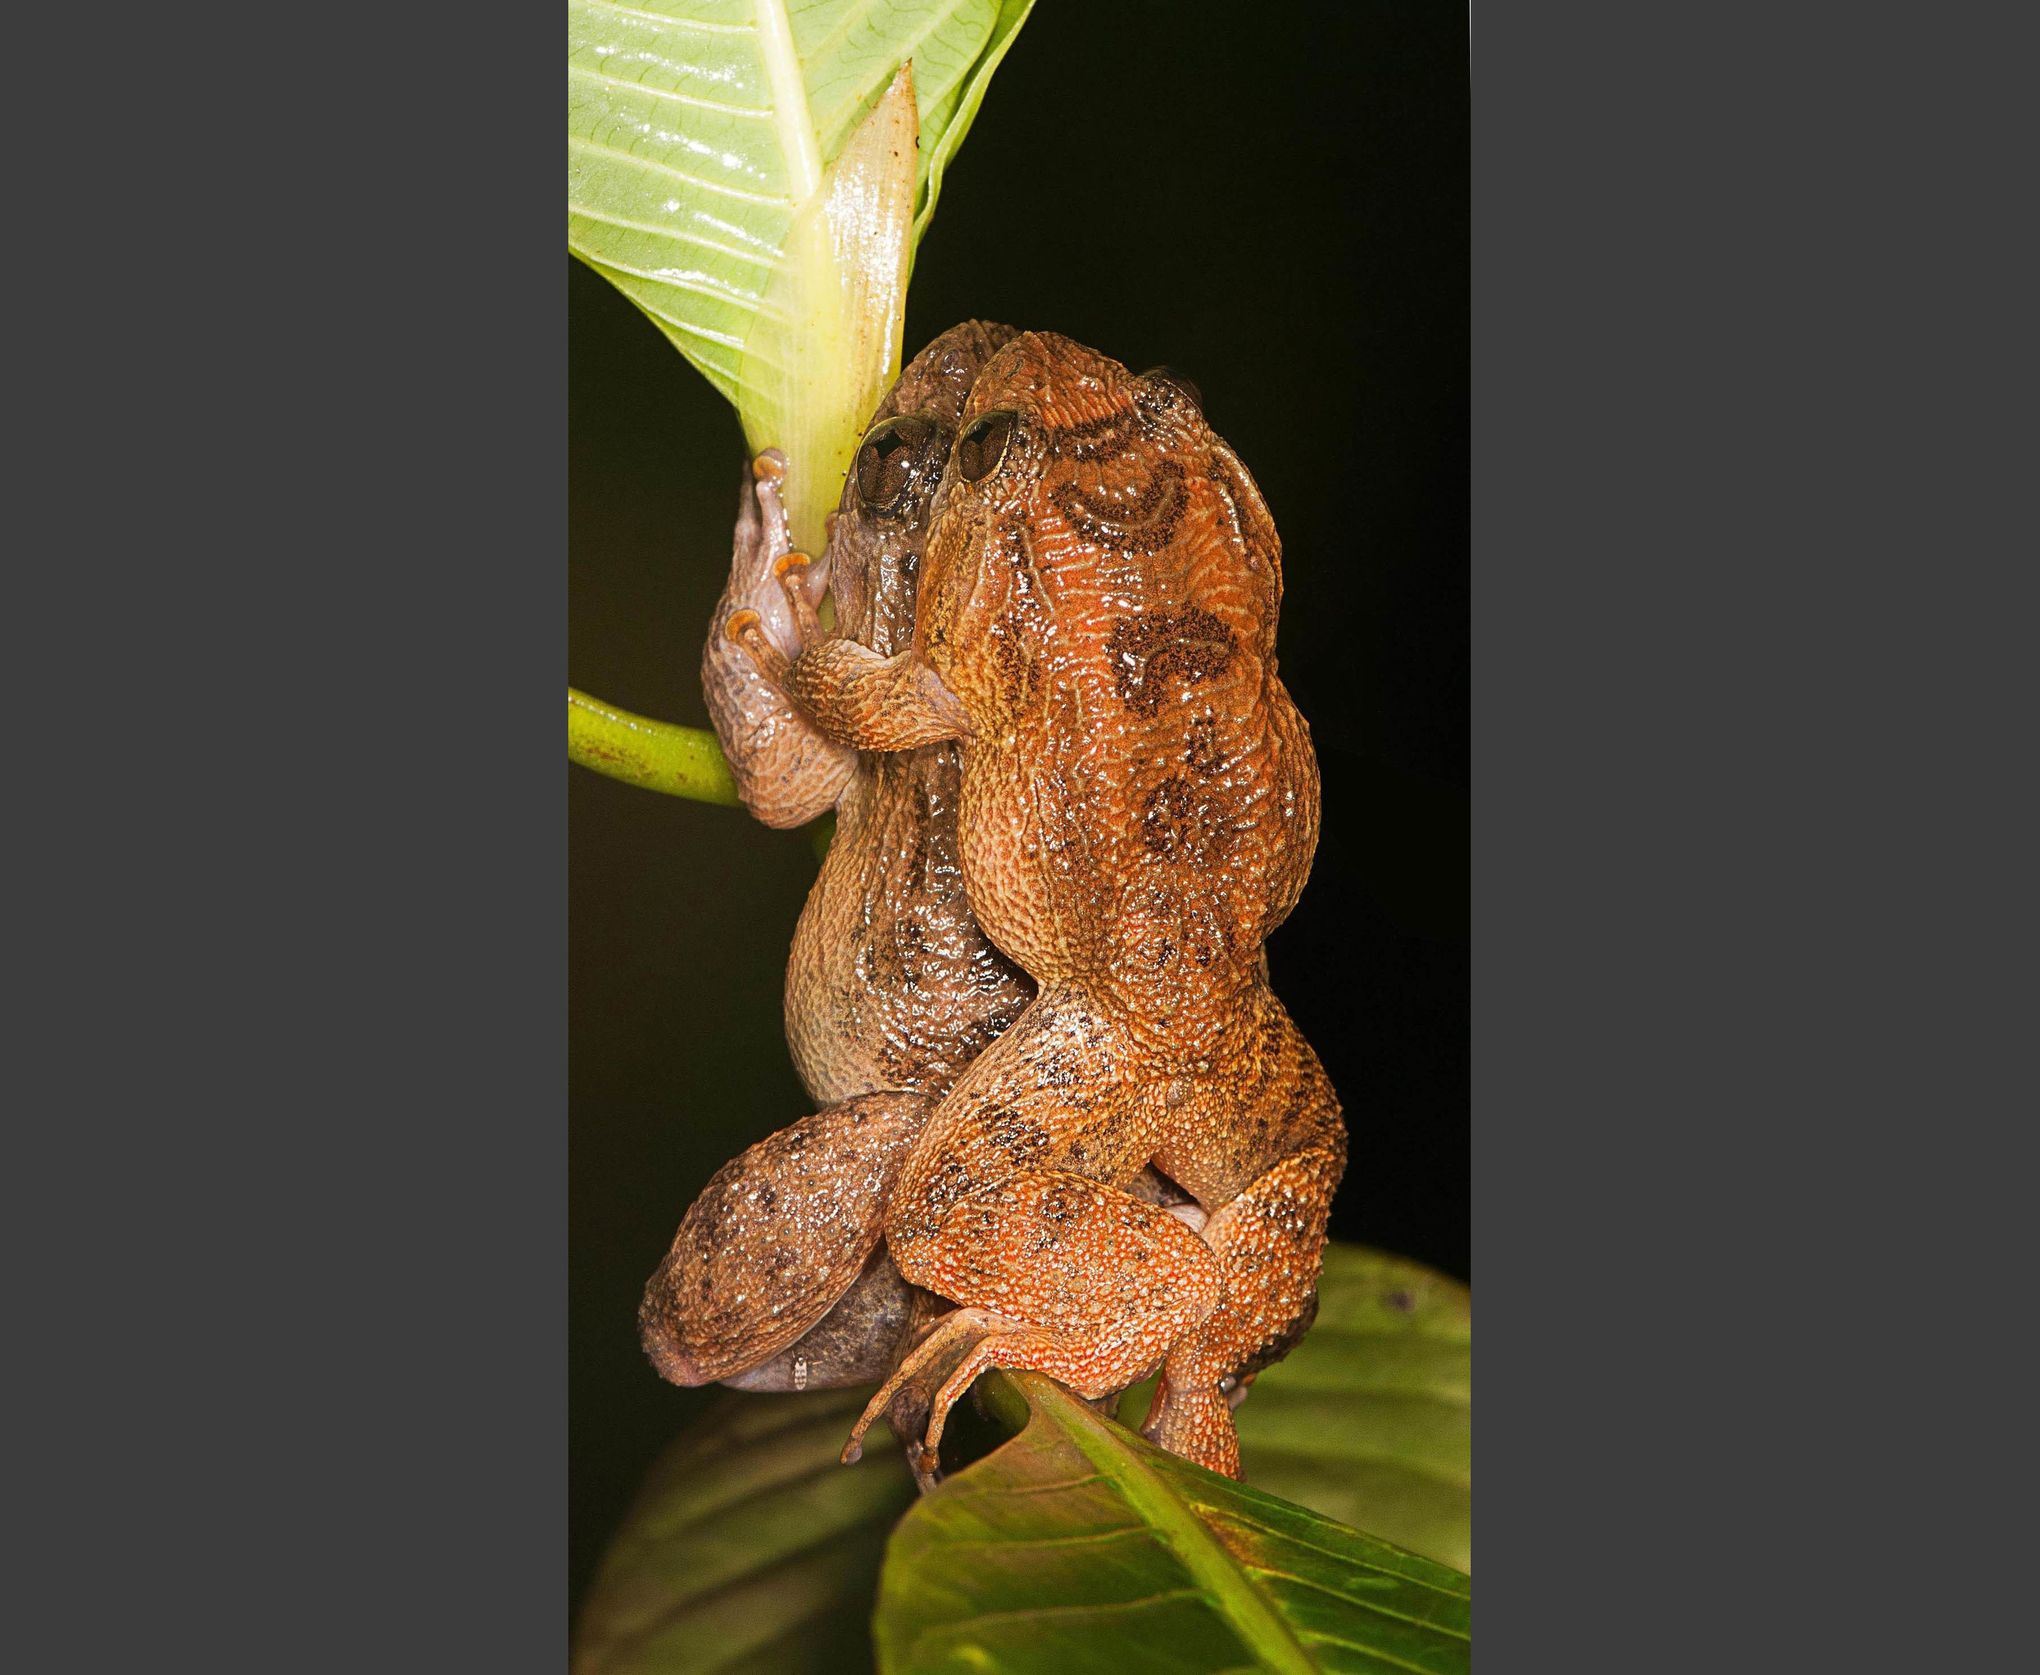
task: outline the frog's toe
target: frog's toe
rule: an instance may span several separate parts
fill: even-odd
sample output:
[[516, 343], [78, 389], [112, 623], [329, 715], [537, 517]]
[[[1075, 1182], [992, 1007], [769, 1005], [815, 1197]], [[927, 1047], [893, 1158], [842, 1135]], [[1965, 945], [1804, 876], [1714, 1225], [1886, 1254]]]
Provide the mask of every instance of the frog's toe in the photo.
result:
[[793, 549], [776, 560], [773, 570], [783, 592], [796, 640], [802, 648], [812, 645], [824, 637], [817, 610], [816, 598], [826, 584], [827, 561], [818, 564], [810, 555]]
[[939, 1442], [948, 1408], [960, 1392], [946, 1389], [954, 1374], [994, 1328], [993, 1320], [979, 1309], [956, 1309], [939, 1317], [901, 1361], [893, 1374], [872, 1398], [852, 1430], [841, 1457], [846, 1465], [861, 1459], [863, 1438], [870, 1425], [882, 1416], [905, 1451], [918, 1484], [925, 1493], [939, 1481]]
[[730, 613], [724, 625], [724, 635], [743, 649], [762, 675], [776, 683], [783, 682], [791, 660], [774, 644], [758, 611], [750, 608], [742, 608]]

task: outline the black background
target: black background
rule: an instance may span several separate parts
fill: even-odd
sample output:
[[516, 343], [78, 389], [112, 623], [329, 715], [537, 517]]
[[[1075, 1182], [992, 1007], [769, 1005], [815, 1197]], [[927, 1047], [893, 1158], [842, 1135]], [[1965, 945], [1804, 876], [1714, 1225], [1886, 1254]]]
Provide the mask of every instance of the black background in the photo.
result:
[[[1464, 17], [1447, 7], [1269, 8], [1245, 45], [1225, 5], [1080, 5], [1044, 0], [997, 74], [920, 252], [911, 289], [905, 352], [970, 315], [1067, 333], [1139, 369], [1166, 363], [1199, 384], [1207, 414], [1256, 474], [1285, 540], [1282, 671], [1312, 728], [1324, 779], [1324, 833], [1308, 892], [1270, 947], [1274, 984], [1326, 1062], [1348, 1111], [1353, 1159], [1333, 1213], [1335, 1236], [1394, 1249], [1468, 1277], [1468, 74]], [[638, 1353], [632, 1312], [692, 1195], [729, 1155], [808, 1109], [783, 1045], [780, 988], [788, 942], [815, 864], [807, 835], [771, 833], [737, 812], [652, 795], [570, 771], [571, 1585], [577, 1596], [646, 1465], [706, 1398], [661, 1384]], [[577, 686], [640, 712], [705, 726], [696, 660], [724, 569], [743, 448], [734, 413], [632, 305], [576, 263], [570, 275], [570, 675]]]

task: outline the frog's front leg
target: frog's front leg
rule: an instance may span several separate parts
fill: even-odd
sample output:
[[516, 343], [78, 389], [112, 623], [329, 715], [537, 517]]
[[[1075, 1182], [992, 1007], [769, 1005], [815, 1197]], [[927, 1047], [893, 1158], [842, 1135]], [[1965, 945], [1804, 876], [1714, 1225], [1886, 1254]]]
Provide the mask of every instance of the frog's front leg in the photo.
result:
[[859, 750], [900, 751], [967, 737], [970, 725], [964, 708], [934, 672], [910, 650], [888, 658], [853, 640], [825, 635], [816, 616], [811, 568], [796, 555], [778, 566], [785, 611], [805, 649], [790, 664], [779, 661], [776, 648], [755, 631], [745, 634], [746, 645], [762, 671], [789, 692], [827, 737]]
[[[786, 690], [780, 676], [803, 649], [802, 620], [812, 621], [812, 601], [827, 584], [827, 566], [794, 552], [778, 488], [785, 469], [777, 450], [762, 454], [747, 471], [734, 538], [730, 577], [713, 618], [702, 666], [703, 685], [712, 721], [746, 806], [763, 822], [774, 827], [798, 827], [835, 805], [856, 766], [856, 751], [826, 736]], [[803, 614], [794, 608], [795, 592], [807, 607]]]

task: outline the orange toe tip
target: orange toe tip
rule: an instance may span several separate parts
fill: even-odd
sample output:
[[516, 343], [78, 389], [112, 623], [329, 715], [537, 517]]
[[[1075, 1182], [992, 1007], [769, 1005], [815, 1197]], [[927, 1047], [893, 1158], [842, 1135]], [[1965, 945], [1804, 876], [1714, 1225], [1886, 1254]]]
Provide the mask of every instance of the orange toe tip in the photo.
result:
[[783, 457], [775, 457], [771, 451], [756, 455], [752, 463], [753, 477], [762, 482], [776, 483], [784, 479], [786, 468]]
[[787, 553], [777, 560], [774, 566], [774, 574], [783, 578], [792, 570], [810, 565], [812, 561], [809, 555], [796, 550]]
[[746, 632], [759, 628], [761, 621], [760, 615], [755, 609], [741, 609], [732, 613], [725, 624], [725, 635], [732, 640], [740, 639]]

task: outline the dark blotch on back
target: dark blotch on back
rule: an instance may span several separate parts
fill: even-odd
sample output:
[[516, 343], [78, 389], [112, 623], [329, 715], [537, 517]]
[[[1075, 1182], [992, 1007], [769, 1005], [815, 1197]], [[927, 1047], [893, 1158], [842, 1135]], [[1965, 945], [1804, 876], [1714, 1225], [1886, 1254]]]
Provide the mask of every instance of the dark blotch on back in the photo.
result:
[[1177, 676], [1192, 686], [1217, 677], [1230, 666], [1236, 651], [1235, 635], [1215, 615], [1192, 606], [1180, 611], [1154, 611], [1123, 619], [1114, 626], [1109, 648], [1115, 684], [1122, 700], [1139, 715], [1154, 716], [1168, 693], [1168, 677]]
[[1073, 530], [1090, 543], [1139, 554], [1159, 553], [1173, 538], [1189, 503], [1183, 470], [1173, 460], [1159, 462], [1141, 493], [1124, 504], [1105, 497], [1090, 496], [1074, 483], [1064, 482], [1051, 491], [1051, 502]]
[[1232, 833], [1225, 810], [1213, 789], [1174, 775], [1157, 785], [1143, 801], [1139, 825], [1144, 846], [1152, 853], [1168, 861], [1205, 865], [1227, 848]]

